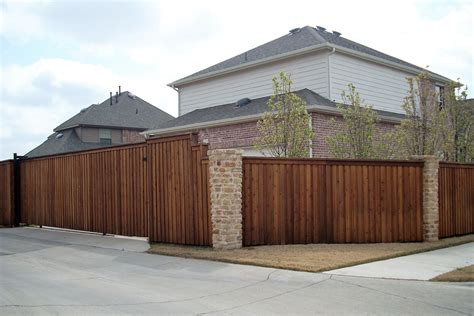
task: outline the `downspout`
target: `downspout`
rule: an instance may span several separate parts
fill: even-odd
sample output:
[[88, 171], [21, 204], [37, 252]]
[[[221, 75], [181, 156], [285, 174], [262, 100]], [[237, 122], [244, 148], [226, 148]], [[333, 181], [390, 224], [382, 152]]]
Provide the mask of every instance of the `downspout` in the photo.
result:
[[335, 53], [336, 49], [337, 48], [333, 47], [331, 52], [329, 53], [328, 58], [328, 92], [329, 100], [333, 101], [332, 96], [332, 92], [331, 67], [332, 67], [331, 62], [331, 56]]

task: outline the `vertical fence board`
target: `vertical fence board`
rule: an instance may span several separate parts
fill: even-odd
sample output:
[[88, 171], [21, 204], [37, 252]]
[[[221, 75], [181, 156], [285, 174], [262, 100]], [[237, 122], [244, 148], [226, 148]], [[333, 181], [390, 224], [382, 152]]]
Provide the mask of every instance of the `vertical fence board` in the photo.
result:
[[0, 162], [0, 225], [5, 226], [12, 226], [14, 223], [14, 182], [14, 169], [12, 160]]
[[474, 233], [474, 189], [473, 185], [474, 177], [474, 165], [470, 164], [461, 164], [440, 162], [439, 175], [438, 173], [439, 193], [439, 238], [448, 237], [466, 234]]

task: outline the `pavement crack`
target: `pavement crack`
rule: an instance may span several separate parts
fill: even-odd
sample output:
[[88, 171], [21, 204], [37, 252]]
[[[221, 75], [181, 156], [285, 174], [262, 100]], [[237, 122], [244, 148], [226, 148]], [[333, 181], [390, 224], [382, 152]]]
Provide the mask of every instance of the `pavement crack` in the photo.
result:
[[337, 279], [331, 279], [334, 281], [349, 285], [355, 286], [358, 287], [377, 292], [383, 294], [392, 296], [408, 300], [410, 300], [425, 304], [431, 306], [445, 310], [465, 315], [469, 315], [471, 314], [467, 313], [448, 307], [431, 303], [421, 300], [401, 295], [388, 292], [384, 291], [374, 288], [350, 282]]
[[307, 285], [303, 286], [290, 290], [286, 291], [267, 297], [257, 300], [238, 305], [229, 308], [219, 309], [197, 314], [195, 315], [205, 315], [215, 313], [225, 312], [236, 309], [242, 307], [247, 306], [265, 301], [288, 294], [294, 292], [308, 288], [322, 283], [331, 279], [333, 277], [331, 276], [323, 280], [317, 282], [313, 282]]
[[10, 304], [0, 305], [0, 308], [17, 307], [31, 308], [52, 307], [101, 307], [124, 306], [132, 306], [143, 305], [158, 304], [175, 303], [191, 301], [230, 293], [250, 287], [266, 282], [270, 279], [271, 275], [279, 270], [276, 269], [267, 274], [265, 279], [226, 291], [204, 295], [197, 297], [193, 297], [189, 298], [172, 300], [160, 301], [150, 301], [134, 303], [105, 304], [48, 304], [34, 305], [14, 304]]

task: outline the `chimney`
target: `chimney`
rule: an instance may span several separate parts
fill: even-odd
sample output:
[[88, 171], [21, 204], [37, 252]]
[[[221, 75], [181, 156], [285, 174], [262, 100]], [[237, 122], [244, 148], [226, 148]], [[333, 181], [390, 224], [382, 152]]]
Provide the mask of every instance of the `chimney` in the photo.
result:
[[114, 104], [113, 103], [112, 98], [112, 92], [110, 92], [110, 105]]
[[121, 95], [121, 86], [119, 84], [119, 95]]
[[115, 99], [115, 103], [118, 103], [118, 92], [116, 92]]

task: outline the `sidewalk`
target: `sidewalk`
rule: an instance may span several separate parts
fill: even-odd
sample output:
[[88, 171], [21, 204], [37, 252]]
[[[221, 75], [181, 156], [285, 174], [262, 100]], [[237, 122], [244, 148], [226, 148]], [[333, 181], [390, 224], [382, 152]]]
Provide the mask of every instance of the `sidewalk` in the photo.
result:
[[429, 280], [441, 274], [463, 267], [474, 264], [474, 243], [469, 243], [463, 245], [437, 250], [385, 260], [360, 265], [339, 269], [328, 271], [323, 273], [338, 275], [377, 278], [417, 280]]

